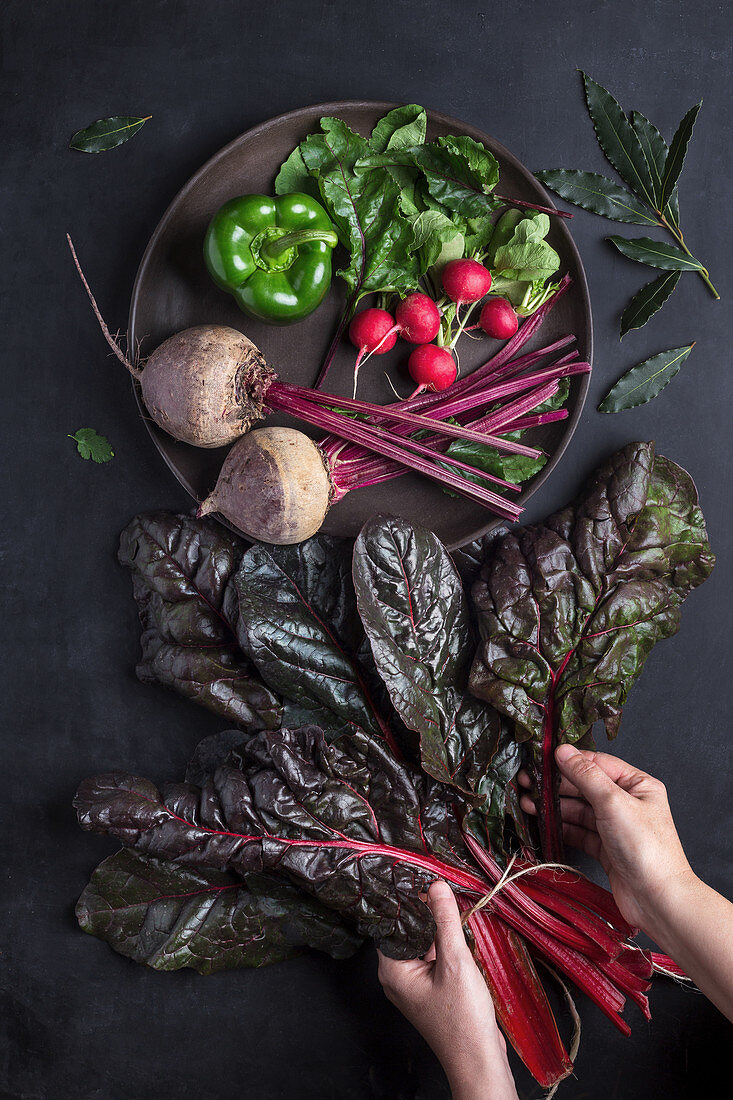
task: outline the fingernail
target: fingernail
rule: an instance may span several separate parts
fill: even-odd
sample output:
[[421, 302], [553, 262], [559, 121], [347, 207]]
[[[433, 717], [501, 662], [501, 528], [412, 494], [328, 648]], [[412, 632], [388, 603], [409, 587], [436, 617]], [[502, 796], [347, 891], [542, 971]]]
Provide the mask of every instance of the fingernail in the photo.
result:
[[560, 762], [564, 762], [569, 760], [575, 756], [580, 755], [579, 750], [574, 745], [568, 744], [561, 744], [555, 751], [556, 760]]

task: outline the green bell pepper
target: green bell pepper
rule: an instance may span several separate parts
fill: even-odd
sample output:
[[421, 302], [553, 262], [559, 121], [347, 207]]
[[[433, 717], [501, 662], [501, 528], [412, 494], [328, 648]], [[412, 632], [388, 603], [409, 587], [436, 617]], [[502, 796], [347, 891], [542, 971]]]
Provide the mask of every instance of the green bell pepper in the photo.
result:
[[327, 293], [332, 275], [331, 254], [338, 241], [337, 233], [324, 209], [312, 197], [297, 193], [274, 198], [256, 194], [233, 199], [220, 208], [209, 225], [204, 244], [204, 258], [210, 274], [219, 286], [230, 293], [243, 311], [265, 322], [282, 325], [302, 320], [318, 307]]

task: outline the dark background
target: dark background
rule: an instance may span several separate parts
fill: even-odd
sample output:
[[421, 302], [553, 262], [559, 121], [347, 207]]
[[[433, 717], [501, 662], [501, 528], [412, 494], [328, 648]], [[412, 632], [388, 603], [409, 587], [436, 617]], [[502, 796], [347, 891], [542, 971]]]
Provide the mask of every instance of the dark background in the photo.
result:
[[[288, 109], [328, 99], [369, 98], [422, 103], [485, 129], [532, 168], [564, 166], [606, 171], [583, 105], [578, 66], [654, 120], [668, 138], [691, 103], [705, 99], [680, 189], [685, 238], [710, 269], [723, 301], [714, 302], [699, 279], [686, 274], [670, 304], [644, 329], [618, 342], [618, 313], [651, 274], [614, 253], [602, 237], [621, 228], [579, 211], [571, 227], [587, 268], [596, 325], [595, 371], [583, 420], [558, 470], [532, 501], [526, 518], [539, 518], [574, 494], [582, 477], [603, 457], [631, 438], [648, 439], [694, 474], [719, 562], [712, 579], [687, 602], [680, 634], [656, 649], [626, 708], [617, 752], [665, 780], [682, 837], [696, 871], [732, 895], [730, 764], [731, 397], [730, 137], [729, 104], [731, 21], [724, 3], [620, 0], [574, 3], [387, 0], [383, 2], [89, 2], [7, 0], [2, 7], [3, 111], [0, 296], [4, 337], [2, 575], [5, 589], [3, 839], [8, 868], [0, 982], [3, 993], [0, 1090], [7, 1097], [92, 1100], [149, 1100], [162, 1094], [208, 1099], [447, 1097], [447, 1086], [430, 1052], [382, 997], [370, 949], [345, 964], [314, 956], [269, 969], [211, 977], [147, 972], [77, 931], [72, 907], [106, 842], [78, 831], [69, 803], [84, 775], [119, 766], [161, 779], [178, 776], [195, 741], [220, 725], [211, 715], [134, 677], [138, 631], [128, 578], [114, 561], [117, 533], [135, 512], [156, 508], [187, 509], [190, 502], [159, 459], [139, 418], [123, 371], [109, 359], [70, 265], [63, 234], [71, 229], [110, 324], [124, 327], [134, 274], [146, 242], [170, 199], [206, 158], [249, 126]], [[676, 1099], [709, 1095], [711, 1071], [728, 1063], [731, 1029], [700, 995], [660, 982], [653, 991], [650, 1025], [632, 1008], [633, 1037], [624, 1041], [592, 1005], [582, 1004], [584, 1031], [574, 1079], [560, 1087], [563, 1098]], [[597, 414], [594, 406], [624, 369], [658, 350], [699, 341], [680, 377], [651, 405], [611, 417]], [[155, 116], [129, 144], [95, 158], [67, 150], [69, 135], [94, 119], [120, 113]], [[117, 457], [105, 467], [82, 462], [66, 434], [89, 425], [111, 438]], [[521, 1075], [522, 1097], [541, 1094]]]

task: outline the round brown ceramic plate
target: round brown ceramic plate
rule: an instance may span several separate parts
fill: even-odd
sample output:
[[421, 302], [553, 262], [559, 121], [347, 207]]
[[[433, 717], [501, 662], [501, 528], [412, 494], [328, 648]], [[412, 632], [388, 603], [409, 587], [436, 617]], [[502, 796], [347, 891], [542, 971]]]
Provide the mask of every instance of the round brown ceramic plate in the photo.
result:
[[[269, 326], [242, 315], [230, 297], [213, 285], [202, 260], [202, 245], [207, 223], [222, 203], [242, 193], [271, 192], [278, 167], [300, 141], [316, 129], [323, 115], [336, 115], [365, 136], [394, 104], [369, 101], [344, 101], [301, 108], [260, 124], [230, 143], [205, 164], [178, 193], [155, 230], [141, 262], [133, 290], [129, 326], [132, 347], [141, 346], [143, 356], [173, 333], [198, 323], [221, 323], [241, 329], [253, 340], [284, 381], [312, 385], [345, 301], [344, 287], [337, 278], [324, 304], [304, 321], [288, 327]], [[332, 508], [322, 529], [333, 534], [355, 536], [367, 518], [379, 510], [430, 526], [451, 549], [480, 536], [497, 522], [493, 515], [471, 501], [449, 497], [435, 484], [412, 473], [383, 484], [353, 492]], [[590, 362], [592, 351], [592, 321], [587, 286], [581, 260], [564, 220], [555, 218], [549, 239], [574, 281], [529, 347], [546, 345], [567, 332], [576, 335], [579, 353]], [[467, 135], [485, 144], [499, 160], [502, 195], [552, 206], [549, 196], [529, 171], [508, 151], [488, 135], [453, 118], [432, 112], [428, 116], [428, 141], [445, 134]], [[166, 463], [193, 498], [200, 501], [213, 487], [226, 451], [197, 449], [172, 439], [144, 415], [146, 426]], [[588, 386], [588, 375], [572, 379], [568, 419], [528, 432], [527, 441], [544, 448], [550, 457], [545, 467], [515, 498], [524, 504], [551, 473], [568, 444], [581, 413]], [[406, 346], [399, 341], [395, 351], [369, 362], [360, 375], [359, 396], [383, 404], [395, 399], [384, 375], [387, 370], [398, 391], [406, 395], [412, 387], [405, 371]], [[334, 394], [349, 395], [352, 386], [354, 350], [346, 340], [333, 363], [327, 385]], [[465, 337], [459, 343], [461, 374], [470, 371], [488, 358], [498, 345], [487, 338], [473, 341]], [[272, 417], [272, 423], [295, 423], [284, 416]]]

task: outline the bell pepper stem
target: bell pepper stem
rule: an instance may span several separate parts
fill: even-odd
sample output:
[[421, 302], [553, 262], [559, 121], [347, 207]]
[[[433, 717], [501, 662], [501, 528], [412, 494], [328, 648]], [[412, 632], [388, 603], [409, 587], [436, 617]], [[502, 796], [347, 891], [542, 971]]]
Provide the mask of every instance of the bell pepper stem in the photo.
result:
[[291, 248], [296, 248], [302, 244], [313, 241], [322, 241], [333, 249], [338, 243], [338, 237], [334, 230], [316, 229], [303, 229], [292, 231], [262, 243], [260, 247], [260, 254], [267, 258], [274, 259]]

